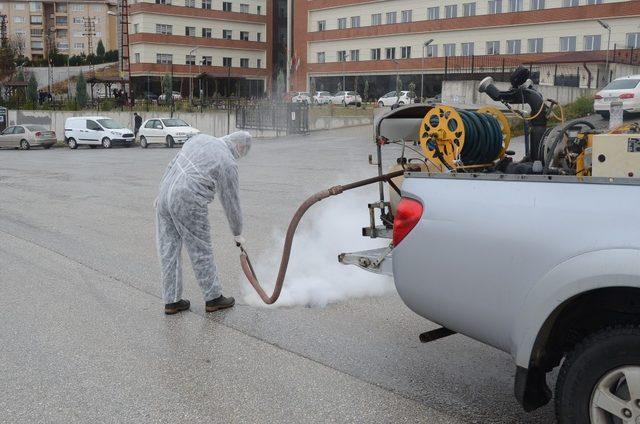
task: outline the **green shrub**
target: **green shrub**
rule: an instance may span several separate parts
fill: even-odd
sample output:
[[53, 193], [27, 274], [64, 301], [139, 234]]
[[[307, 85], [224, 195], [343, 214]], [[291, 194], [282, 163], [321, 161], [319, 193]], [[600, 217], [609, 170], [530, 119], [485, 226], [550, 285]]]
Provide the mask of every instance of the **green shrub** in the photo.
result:
[[566, 121], [586, 116], [593, 113], [594, 111], [593, 105], [594, 101], [593, 97], [587, 96], [582, 96], [575, 100], [574, 102], [564, 106], [564, 117]]

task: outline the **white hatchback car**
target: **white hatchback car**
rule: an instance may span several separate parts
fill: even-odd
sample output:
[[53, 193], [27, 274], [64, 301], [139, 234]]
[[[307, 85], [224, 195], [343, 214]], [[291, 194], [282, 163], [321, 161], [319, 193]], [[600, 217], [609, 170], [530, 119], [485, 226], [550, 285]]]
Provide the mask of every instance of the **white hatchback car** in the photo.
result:
[[318, 91], [313, 97], [313, 104], [320, 105], [326, 104], [330, 104], [331, 102], [332, 96], [330, 92], [326, 91]]
[[296, 92], [293, 94], [295, 94], [292, 98], [292, 103], [304, 103], [309, 104], [311, 101], [311, 97], [309, 92]]
[[154, 118], [144, 121], [139, 130], [139, 138], [141, 147], [147, 148], [149, 144], [163, 144], [167, 147], [172, 147], [176, 144], [182, 144], [195, 135], [201, 132], [197, 129], [192, 127], [187, 123], [181, 119], [175, 118]]
[[404, 105], [409, 104], [414, 102], [416, 96], [414, 92], [408, 91], [400, 91], [400, 97], [396, 91], [391, 91], [378, 99], [378, 106], [382, 107], [383, 106]]
[[85, 117], [73, 117], [69, 118], [65, 121], [64, 134], [66, 142], [70, 149], [75, 149], [80, 145], [88, 145], [92, 148], [102, 145], [105, 148], [109, 148], [116, 144], [121, 144], [126, 147], [133, 145], [134, 141], [134, 134], [132, 130], [125, 127], [116, 121], [108, 117], [98, 116], [87, 116]]
[[609, 116], [610, 104], [615, 100], [620, 100], [623, 104], [623, 110], [626, 112], [636, 112], [640, 111], [640, 75], [632, 75], [618, 78], [611, 82], [601, 90], [596, 93], [594, 103], [594, 110], [605, 118]]
[[358, 107], [360, 107], [362, 103], [362, 99], [360, 95], [353, 91], [338, 91], [331, 99], [331, 103], [333, 104], [346, 106], [351, 105], [355, 105]]

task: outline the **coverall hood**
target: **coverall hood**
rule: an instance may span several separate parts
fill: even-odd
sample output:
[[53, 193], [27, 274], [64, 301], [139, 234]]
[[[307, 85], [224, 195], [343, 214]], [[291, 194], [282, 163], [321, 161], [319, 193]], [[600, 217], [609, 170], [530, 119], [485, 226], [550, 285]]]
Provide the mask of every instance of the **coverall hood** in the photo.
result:
[[236, 160], [246, 155], [249, 151], [251, 147], [251, 142], [252, 136], [248, 132], [244, 131], [238, 131], [225, 136], [221, 138], [226, 143], [230, 150], [232, 154]]

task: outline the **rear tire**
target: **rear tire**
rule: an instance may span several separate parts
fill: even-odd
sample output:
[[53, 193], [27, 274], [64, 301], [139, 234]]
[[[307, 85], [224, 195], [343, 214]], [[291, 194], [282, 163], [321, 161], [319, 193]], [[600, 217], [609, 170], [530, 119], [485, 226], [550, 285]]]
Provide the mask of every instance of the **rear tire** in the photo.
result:
[[111, 141], [108, 137], [104, 137], [106, 138], [103, 138], [101, 143], [103, 148], [107, 149], [111, 148]]
[[30, 148], [30, 146], [27, 140], [24, 139], [20, 141], [20, 150], [29, 150]]
[[166, 140], [166, 147], [169, 148], [173, 148], [175, 143], [173, 138], [171, 135], [167, 135]]
[[640, 393], [640, 328], [632, 325], [605, 328], [587, 337], [568, 354], [563, 364], [557, 381], [555, 397], [557, 419], [559, 424], [580, 423], [589, 423], [596, 424], [613, 422], [612, 418], [617, 417], [620, 422], [640, 422], [640, 399], [630, 398], [629, 393]]
[[77, 149], [78, 147], [76, 140], [72, 138], [69, 138], [67, 141], [68, 147], [71, 149]]
[[140, 139], [140, 144], [142, 148], [147, 148], [148, 146], [148, 144], [146, 138], [143, 136], [141, 136]]

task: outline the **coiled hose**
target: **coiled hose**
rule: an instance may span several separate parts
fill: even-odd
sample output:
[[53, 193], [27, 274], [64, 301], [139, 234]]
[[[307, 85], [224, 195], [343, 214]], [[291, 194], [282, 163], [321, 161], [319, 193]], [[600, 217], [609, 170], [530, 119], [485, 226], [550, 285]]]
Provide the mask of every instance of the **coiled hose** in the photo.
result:
[[465, 138], [463, 147], [460, 156], [461, 161], [465, 165], [485, 164], [494, 161], [500, 154], [503, 143], [503, 135], [501, 127], [498, 120], [493, 116], [489, 114], [462, 110], [458, 110], [464, 124], [465, 130]]
[[[275, 303], [280, 296], [286, 274], [291, 252], [293, 238], [299, 223], [302, 217], [311, 206], [320, 201], [329, 197], [341, 194], [346, 191], [368, 185], [385, 181], [390, 182], [392, 178], [403, 175], [405, 170], [402, 170], [358, 181], [348, 184], [335, 186], [317, 193], [306, 199], [296, 211], [290, 223], [286, 233], [282, 256], [278, 274], [272, 295], [270, 297], [263, 289], [258, 280], [248, 255], [243, 246], [239, 246], [241, 250], [240, 258], [241, 266], [245, 275], [264, 303], [269, 304]], [[418, 168], [411, 167], [406, 170], [418, 170]]]

